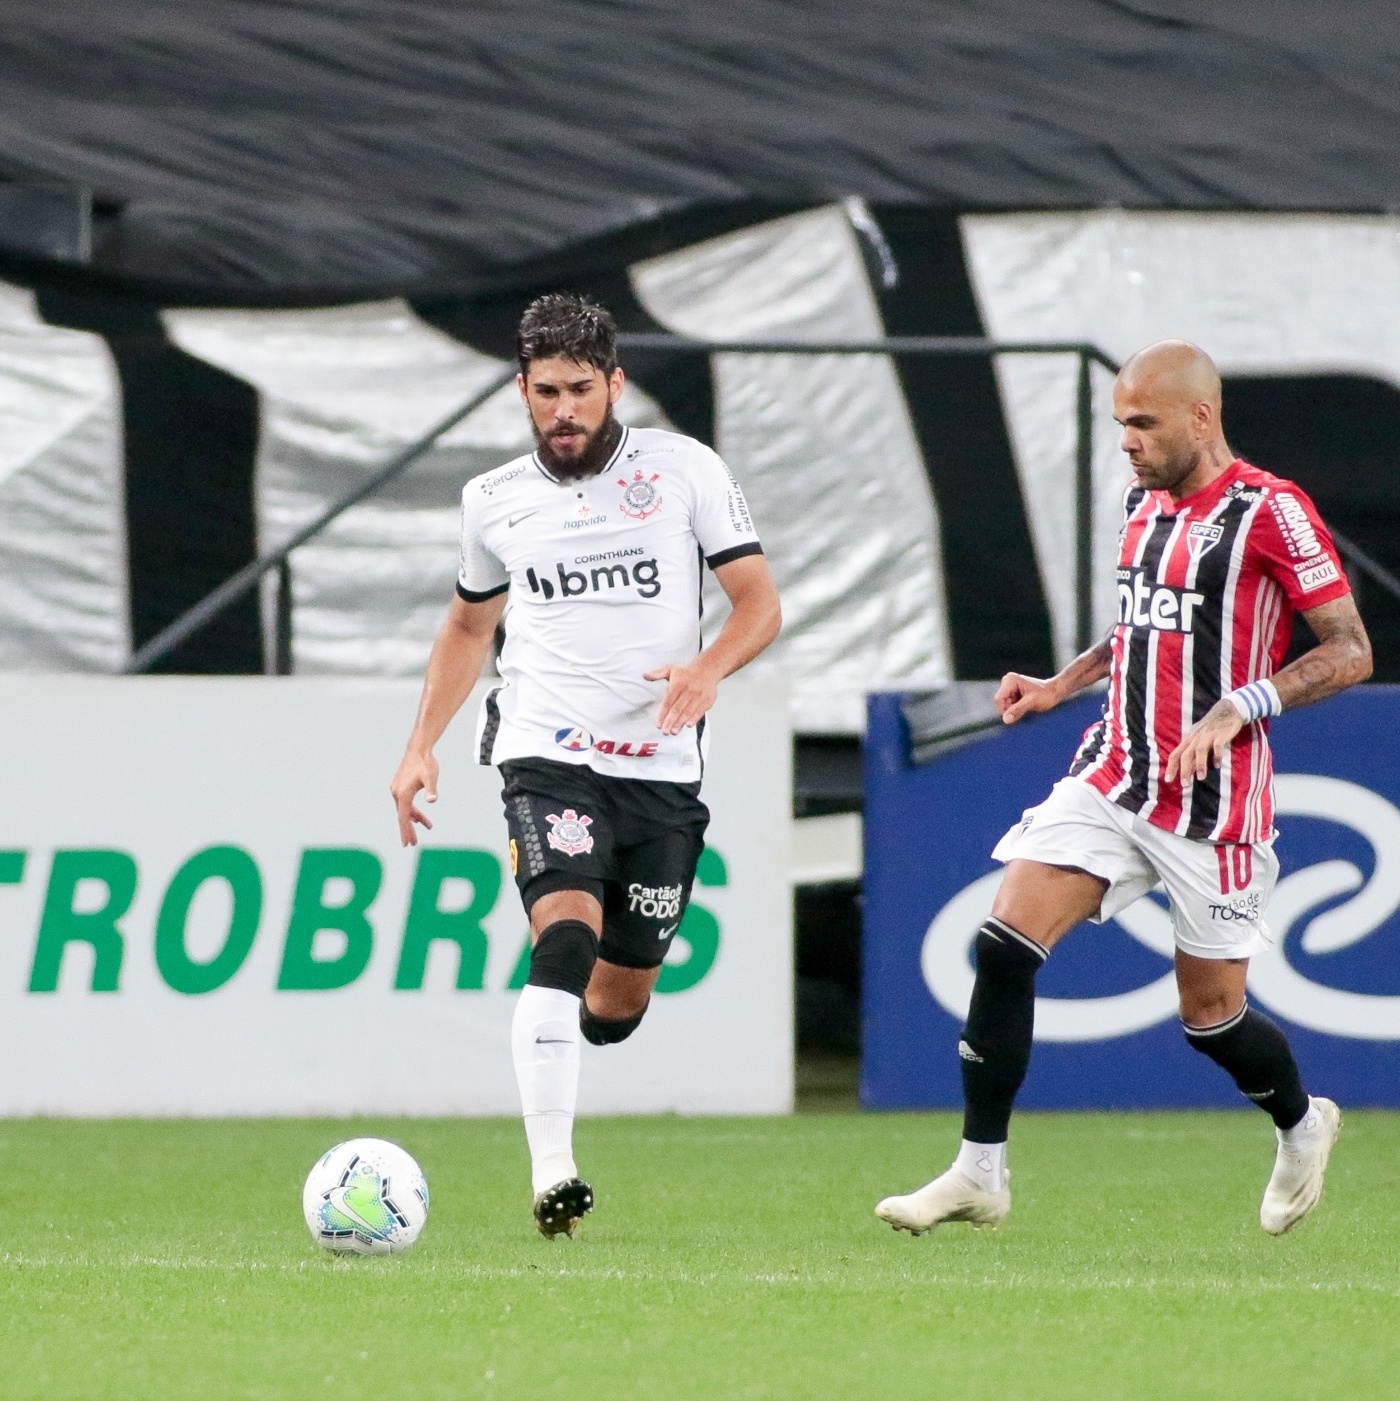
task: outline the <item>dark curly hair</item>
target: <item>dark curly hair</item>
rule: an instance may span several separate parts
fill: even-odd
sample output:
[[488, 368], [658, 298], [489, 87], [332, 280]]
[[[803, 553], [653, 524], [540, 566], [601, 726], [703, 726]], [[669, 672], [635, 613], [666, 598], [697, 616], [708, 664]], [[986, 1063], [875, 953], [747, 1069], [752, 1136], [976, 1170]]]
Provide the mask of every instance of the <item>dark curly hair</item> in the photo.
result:
[[607, 376], [617, 367], [616, 326], [610, 313], [595, 302], [571, 293], [550, 293], [535, 299], [525, 310], [517, 331], [516, 352], [522, 374], [528, 375], [530, 362], [560, 355], [581, 364], [588, 364]]

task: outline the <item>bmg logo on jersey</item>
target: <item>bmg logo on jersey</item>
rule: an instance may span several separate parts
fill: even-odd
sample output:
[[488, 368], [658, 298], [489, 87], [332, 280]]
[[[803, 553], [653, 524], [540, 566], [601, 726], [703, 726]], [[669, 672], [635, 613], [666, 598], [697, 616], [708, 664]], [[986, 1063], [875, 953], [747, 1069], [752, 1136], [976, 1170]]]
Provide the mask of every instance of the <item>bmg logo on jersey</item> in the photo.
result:
[[1119, 601], [1118, 622], [1123, 625], [1161, 631], [1189, 633], [1193, 631], [1195, 611], [1206, 600], [1203, 593], [1155, 583], [1148, 578], [1144, 570], [1134, 567], [1117, 570], [1117, 584]]
[[532, 593], [542, 596], [547, 602], [557, 595], [567, 598], [635, 587], [638, 596], [645, 599], [655, 598], [661, 591], [658, 562], [654, 559], [643, 559], [629, 563], [606, 563], [586, 569], [570, 569], [562, 562], [557, 562], [554, 568], [557, 578], [557, 585], [544, 570], [537, 573], [533, 566], [526, 568], [526, 577]]

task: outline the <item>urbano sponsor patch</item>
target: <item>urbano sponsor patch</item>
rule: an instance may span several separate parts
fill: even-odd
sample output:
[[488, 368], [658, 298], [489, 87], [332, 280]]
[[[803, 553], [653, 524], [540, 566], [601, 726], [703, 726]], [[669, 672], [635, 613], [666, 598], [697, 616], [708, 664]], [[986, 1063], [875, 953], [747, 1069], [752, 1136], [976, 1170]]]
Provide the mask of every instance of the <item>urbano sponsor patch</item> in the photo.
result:
[[1291, 493], [1281, 492], [1274, 495], [1270, 504], [1290, 553], [1296, 558], [1312, 559], [1323, 553], [1323, 547], [1317, 538], [1314, 526], [1303, 507]]

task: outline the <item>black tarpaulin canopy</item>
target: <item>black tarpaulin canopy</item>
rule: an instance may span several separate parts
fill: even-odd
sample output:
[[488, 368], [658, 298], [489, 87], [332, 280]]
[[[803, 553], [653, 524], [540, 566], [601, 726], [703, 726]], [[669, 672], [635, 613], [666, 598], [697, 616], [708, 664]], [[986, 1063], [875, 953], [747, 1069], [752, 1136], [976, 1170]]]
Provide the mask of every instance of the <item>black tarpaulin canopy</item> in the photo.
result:
[[422, 0], [320, 0], [292, 5], [254, 0], [9, 0], [0, 41], [0, 177], [89, 187], [100, 203], [93, 270], [172, 299], [224, 302], [353, 299], [389, 291], [479, 293], [574, 245], [682, 211], [754, 201], [791, 208], [846, 195], [959, 210], [1117, 205], [1148, 208], [1385, 211], [1400, 203], [1400, 6], [1368, 0], [1341, 7], [1261, 0], [1126, 4], [1119, 0], [979, 0], [941, 5], [902, 0], [711, 0], [706, 5]]

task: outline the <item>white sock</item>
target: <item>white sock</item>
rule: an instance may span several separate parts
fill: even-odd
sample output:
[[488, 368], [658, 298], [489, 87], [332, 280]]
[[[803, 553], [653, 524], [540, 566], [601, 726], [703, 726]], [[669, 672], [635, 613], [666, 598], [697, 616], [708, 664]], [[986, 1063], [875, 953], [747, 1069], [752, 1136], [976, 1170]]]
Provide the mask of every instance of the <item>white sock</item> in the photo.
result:
[[962, 1140], [954, 1166], [964, 1175], [987, 1191], [999, 1192], [1005, 1184], [1006, 1172], [1007, 1143], [991, 1144], [980, 1144]]
[[521, 991], [512, 1023], [512, 1053], [520, 1095], [525, 1130], [532, 1161], [532, 1191], [537, 1194], [561, 1181], [578, 1175], [572, 1152], [572, 1132], [577, 1096], [580, 1060], [579, 997], [566, 992], [527, 984]]
[[1290, 1129], [1276, 1131], [1279, 1142], [1283, 1145], [1294, 1148], [1308, 1146], [1325, 1130], [1323, 1117], [1316, 1107], [1316, 1102], [1310, 1097], [1308, 1111], [1300, 1122]]

